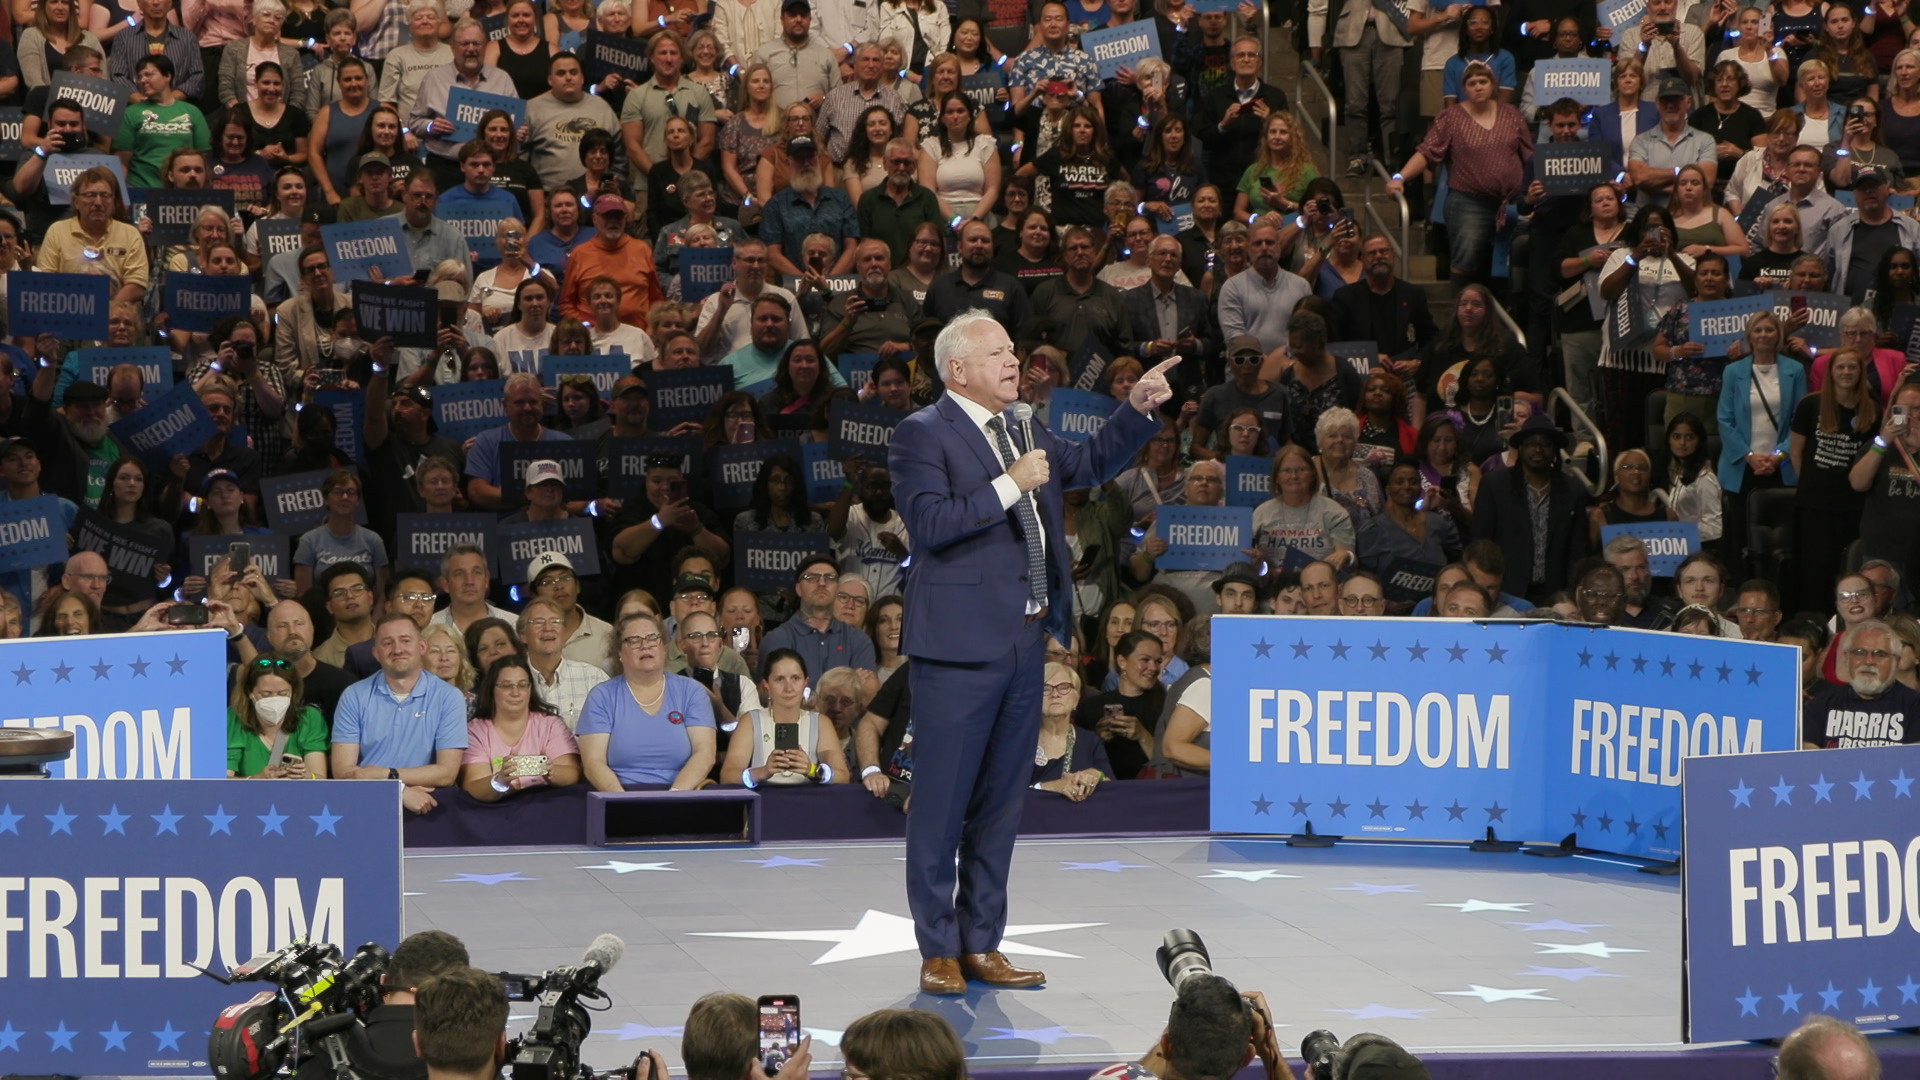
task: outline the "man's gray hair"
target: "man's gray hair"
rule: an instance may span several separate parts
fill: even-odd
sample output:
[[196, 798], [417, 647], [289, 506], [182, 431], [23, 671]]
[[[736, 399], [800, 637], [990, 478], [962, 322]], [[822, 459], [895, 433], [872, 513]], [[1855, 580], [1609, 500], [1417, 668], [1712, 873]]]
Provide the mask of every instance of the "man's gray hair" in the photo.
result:
[[1890, 643], [1897, 643], [1901, 640], [1890, 625], [1877, 619], [1866, 619], [1843, 632], [1839, 651], [1843, 654], [1855, 646], [1857, 639], [1862, 635], [1868, 633], [1880, 633], [1886, 635]]
[[857, 583], [865, 590], [870, 600], [872, 596], [872, 589], [870, 584], [861, 572], [855, 571], [845, 571], [839, 577], [837, 583], [843, 585]]
[[971, 328], [980, 323], [998, 324], [998, 320], [988, 311], [977, 308], [971, 308], [962, 312], [947, 323], [937, 336], [934, 343], [934, 358], [937, 373], [943, 383], [949, 382], [954, 357], [961, 352]]
[[1603, 547], [1603, 557], [1610, 561], [1615, 557], [1630, 554], [1636, 552], [1646, 553], [1646, 545], [1640, 538], [1629, 535], [1618, 535]]
[[460, 543], [452, 546], [443, 555], [440, 566], [440, 572], [442, 577], [450, 576], [451, 562], [457, 557], [465, 555], [471, 555], [479, 557], [484, 564], [486, 560], [486, 551], [478, 545], [469, 543]]
[[1898, 567], [1886, 560], [1877, 558], [1864, 561], [1857, 572], [1864, 577], [1866, 571], [1874, 569], [1884, 570], [1888, 574], [1890, 586], [1897, 596], [1900, 589], [1902, 577]]

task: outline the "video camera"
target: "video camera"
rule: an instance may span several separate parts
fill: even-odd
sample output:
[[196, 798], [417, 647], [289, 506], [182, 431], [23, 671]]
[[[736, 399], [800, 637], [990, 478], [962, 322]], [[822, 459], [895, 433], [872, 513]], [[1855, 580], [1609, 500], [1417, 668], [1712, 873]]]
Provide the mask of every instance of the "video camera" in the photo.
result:
[[365, 943], [345, 960], [338, 945], [301, 940], [273, 953], [259, 955], [222, 976], [204, 968], [200, 972], [227, 985], [245, 982], [268, 982], [275, 986], [221, 1011], [209, 1037], [208, 1059], [219, 1080], [259, 1080], [276, 1072], [284, 1062], [301, 1060], [302, 1026], [329, 1016], [357, 1017], [381, 1003], [381, 982], [388, 968], [389, 952], [376, 943]]
[[538, 975], [496, 972], [505, 987], [508, 1000], [537, 1003], [539, 1008], [533, 1025], [508, 1043], [506, 1067], [512, 1080], [574, 1080], [593, 1077], [593, 1072], [580, 1064], [580, 1048], [592, 1025], [582, 1000], [608, 1002], [598, 985], [599, 978], [612, 969], [624, 954], [624, 940], [612, 934], [601, 934], [590, 944], [577, 965], [557, 967]]

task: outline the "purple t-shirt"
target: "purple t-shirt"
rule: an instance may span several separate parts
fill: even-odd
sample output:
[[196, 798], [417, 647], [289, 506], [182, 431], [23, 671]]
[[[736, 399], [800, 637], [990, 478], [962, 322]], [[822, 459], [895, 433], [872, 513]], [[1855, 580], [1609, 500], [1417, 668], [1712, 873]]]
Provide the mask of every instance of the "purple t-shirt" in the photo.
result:
[[714, 728], [710, 698], [704, 687], [688, 677], [670, 674], [666, 675], [664, 699], [655, 714], [642, 711], [625, 678], [620, 675], [596, 685], [588, 694], [575, 729], [575, 736], [606, 734], [610, 736], [607, 752], [608, 765], [623, 785], [649, 784], [670, 785], [692, 753], [686, 727]]

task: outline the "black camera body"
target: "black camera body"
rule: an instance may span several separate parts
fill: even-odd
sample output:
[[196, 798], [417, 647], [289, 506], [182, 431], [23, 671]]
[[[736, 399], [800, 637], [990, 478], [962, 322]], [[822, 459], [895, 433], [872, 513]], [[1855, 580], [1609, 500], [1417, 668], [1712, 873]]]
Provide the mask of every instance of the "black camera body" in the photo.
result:
[[600, 977], [616, 963], [624, 949], [624, 943], [612, 935], [601, 935], [577, 965], [556, 967], [538, 975], [497, 972], [509, 1000], [535, 1003], [538, 1007], [533, 1026], [508, 1042], [505, 1069], [511, 1080], [591, 1080], [592, 1070], [580, 1064], [580, 1049], [592, 1026], [584, 1001], [601, 1001], [603, 1009], [608, 999], [598, 986]]
[[303, 1025], [340, 1016], [342, 1027], [380, 1004], [382, 983], [391, 956], [377, 943], [365, 943], [344, 961], [340, 949], [331, 943], [297, 941], [274, 953], [257, 956], [222, 977], [202, 968], [202, 972], [229, 985], [255, 981], [271, 983], [278, 991], [264, 990], [247, 1001], [228, 1007], [217, 1016], [209, 1038], [208, 1060], [218, 1080], [260, 1080], [277, 1072], [283, 1062], [298, 1063], [312, 1052], [302, 1045]]

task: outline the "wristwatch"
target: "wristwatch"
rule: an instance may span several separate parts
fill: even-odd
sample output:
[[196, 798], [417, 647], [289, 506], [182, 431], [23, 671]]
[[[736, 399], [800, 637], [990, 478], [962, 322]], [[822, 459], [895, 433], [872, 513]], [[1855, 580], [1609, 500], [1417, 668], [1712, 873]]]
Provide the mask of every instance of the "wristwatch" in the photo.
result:
[[393, 780], [399, 780], [401, 777], [398, 769], [396, 768], [390, 767], [388, 771], [388, 779]]

